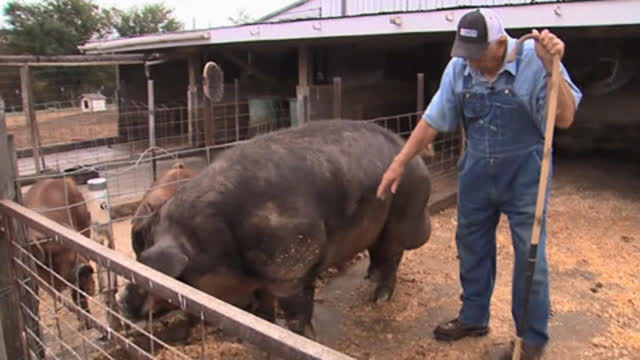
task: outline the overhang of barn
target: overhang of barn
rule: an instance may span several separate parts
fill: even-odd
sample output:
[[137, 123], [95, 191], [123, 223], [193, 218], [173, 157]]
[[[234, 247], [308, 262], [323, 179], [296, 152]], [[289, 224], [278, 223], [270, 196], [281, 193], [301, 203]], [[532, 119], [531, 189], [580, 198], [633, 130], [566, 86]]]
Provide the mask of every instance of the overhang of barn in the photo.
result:
[[[232, 85], [237, 78], [242, 98], [278, 97], [284, 99], [310, 99], [315, 102], [312, 111], [318, 119], [330, 113], [330, 99], [322, 95], [334, 77], [342, 78], [344, 110], [342, 116], [352, 118], [371, 118], [416, 110], [416, 74], [424, 73], [424, 105], [434, 95], [443, 69], [450, 58], [449, 51], [457, 20], [472, 7], [490, 6], [503, 17], [505, 25], [512, 36], [519, 36], [533, 28], [550, 28], [565, 39], [568, 49], [564, 62], [571, 70], [577, 84], [588, 91], [582, 107], [588, 109], [606, 97], [589, 100], [591, 86], [604, 86], [609, 94], [613, 88], [599, 80], [617, 84], [629, 83], [619, 77], [631, 75], [606, 69], [601, 75], [594, 64], [605, 63], [612, 53], [620, 58], [632, 48], [638, 48], [640, 2], [631, 0], [591, 1], [485, 1], [374, 1], [308, 0], [297, 2], [252, 24], [166, 34], [154, 34], [131, 38], [89, 42], [79, 48], [87, 54], [110, 53], [160, 53], [171, 62], [150, 67], [149, 73], [156, 82], [156, 104], [178, 103], [187, 105], [190, 93], [202, 101], [201, 70], [206, 61], [215, 61], [223, 68], [226, 88], [224, 101], [233, 101]], [[120, 66], [122, 98], [145, 104], [147, 96], [145, 77], [140, 65]], [[579, 113], [582, 123], [594, 124], [599, 122], [591, 109]], [[640, 122], [621, 113], [617, 121]], [[604, 65], [612, 69], [618, 68], [614, 60], [614, 65]]]
[[[405, 1], [384, 1], [309, 0], [297, 2], [281, 11], [265, 17], [259, 22], [243, 25], [184, 32], [152, 34], [129, 38], [93, 41], [80, 46], [80, 50], [88, 54], [110, 52], [150, 51], [195, 46], [264, 42], [282, 42], [297, 40], [374, 36], [405, 34], [450, 32], [454, 31], [458, 19], [471, 8], [480, 6], [491, 7], [502, 16], [508, 29], [524, 29], [550, 27], [559, 28], [575, 28], [605, 26], [637, 25], [640, 21], [637, 14], [640, 10], [640, 2], [629, 0], [586, 1], [566, 0], [511, 0]], [[316, 16], [292, 16], [300, 13], [300, 8], [310, 6]], [[344, 15], [336, 11], [337, 3], [347, 3], [347, 11]], [[365, 5], [374, 3], [379, 5], [370, 8]], [[396, 6], [400, 3], [406, 6]]]

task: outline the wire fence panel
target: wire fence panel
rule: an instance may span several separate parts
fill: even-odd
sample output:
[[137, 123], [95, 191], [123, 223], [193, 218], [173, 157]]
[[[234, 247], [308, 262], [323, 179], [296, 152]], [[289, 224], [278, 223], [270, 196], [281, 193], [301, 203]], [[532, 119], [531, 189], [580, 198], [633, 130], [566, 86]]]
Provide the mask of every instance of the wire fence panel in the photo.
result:
[[[25, 186], [39, 180], [58, 177], [64, 174], [73, 177], [81, 188], [86, 190], [87, 179], [98, 177], [107, 179], [111, 204], [118, 205], [139, 201], [152, 183], [179, 160], [188, 168], [197, 173], [209, 164], [217, 152], [250, 140], [256, 136], [291, 126], [291, 109], [284, 106], [282, 102], [272, 101], [253, 106], [254, 117], [250, 112], [249, 102], [234, 104], [216, 104], [208, 109], [202, 108], [198, 110], [201, 131], [194, 131], [199, 142], [189, 142], [186, 108], [182, 107], [157, 110], [157, 146], [150, 148], [148, 136], [148, 111], [144, 110], [128, 112], [120, 116], [121, 121], [120, 132], [126, 141], [113, 144], [81, 148], [45, 155], [45, 163], [55, 164], [55, 168], [41, 174], [35, 174], [31, 158], [18, 158], [19, 182]], [[439, 133], [433, 145], [435, 152], [428, 162], [434, 180], [455, 184], [456, 164], [461, 152], [461, 133]], [[366, 120], [378, 124], [407, 139], [422, 114], [416, 112]], [[245, 111], [236, 113], [236, 108]]]

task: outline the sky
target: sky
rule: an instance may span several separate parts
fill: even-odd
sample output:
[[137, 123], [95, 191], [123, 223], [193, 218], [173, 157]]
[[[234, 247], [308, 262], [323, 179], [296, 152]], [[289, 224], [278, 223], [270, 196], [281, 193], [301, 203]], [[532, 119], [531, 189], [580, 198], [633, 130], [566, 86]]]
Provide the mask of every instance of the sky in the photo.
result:
[[[195, 19], [196, 28], [205, 28], [231, 25], [227, 18], [236, 15], [238, 10], [242, 9], [254, 19], [261, 17], [292, 3], [297, 0], [156, 0], [92, 0], [100, 6], [107, 7], [117, 6], [117, 8], [126, 9], [132, 6], [136, 6], [140, 7], [147, 3], [155, 3], [162, 2], [168, 7], [174, 9], [174, 14], [185, 26], [185, 30], [191, 30]], [[0, 5], [3, 10], [8, 0], [0, 0]]]

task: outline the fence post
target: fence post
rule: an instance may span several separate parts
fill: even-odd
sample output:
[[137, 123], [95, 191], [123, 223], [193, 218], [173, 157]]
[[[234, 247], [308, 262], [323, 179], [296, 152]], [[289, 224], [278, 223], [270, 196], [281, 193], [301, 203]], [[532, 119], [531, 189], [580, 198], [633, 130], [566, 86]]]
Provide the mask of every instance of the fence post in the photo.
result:
[[238, 142], [239, 140], [239, 86], [239, 81], [236, 77], [234, 80], [234, 105], [235, 133], [235, 141]]
[[417, 76], [417, 112], [421, 112], [425, 109], [423, 109], [424, 105], [424, 74], [422, 73], [418, 73]]
[[298, 85], [296, 88], [297, 102], [296, 106], [297, 114], [297, 124], [301, 125], [310, 120], [309, 107], [309, 48], [304, 46], [298, 47]]
[[[416, 102], [417, 106], [416, 108], [418, 113], [424, 112], [424, 73], [417, 73], [417, 100]], [[435, 152], [433, 143], [430, 143], [425, 149], [426, 154], [431, 157], [435, 156]], [[418, 116], [417, 121], [420, 121], [420, 114]]]
[[[0, 326], [0, 360], [8, 360], [5, 341], [4, 340], [4, 333], [3, 326]], [[0, 312], [0, 324], [4, 324], [4, 316], [2, 312]]]
[[26, 121], [30, 128], [31, 134], [32, 154], [35, 166], [36, 174], [40, 174], [41, 170], [40, 162], [42, 161], [42, 169], [45, 169], [44, 158], [41, 159], [42, 155], [40, 145], [40, 136], [35, 112], [33, 102], [33, 96], [31, 82], [30, 70], [28, 65], [23, 65], [20, 69], [21, 93], [22, 97], [23, 113]]
[[198, 59], [196, 55], [191, 55], [188, 60], [188, 72], [189, 82], [187, 94], [188, 110], [188, 127], [189, 145], [196, 145], [195, 137], [196, 135], [196, 127], [198, 103], [197, 70], [198, 64]]
[[341, 77], [334, 77], [333, 80], [333, 118], [338, 119], [342, 118], [342, 82]]
[[213, 106], [212, 101], [208, 97], [204, 96], [202, 104], [203, 104], [203, 124], [205, 155], [206, 153], [207, 164], [210, 164], [210, 149], [209, 147], [211, 143], [211, 133], [210, 129], [211, 125], [210, 123], [212, 118]]
[[[4, 346], [0, 350], [0, 359], [22, 359], [23, 355], [21, 349], [21, 333], [15, 329], [19, 320], [18, 318], [19, 310], [15, 295], [16, 291], [12, 276], [12, 272], [10, 268], [11, 260], [11, 254], [8, 236], [9, 228], [3, 228], [0, 232], [0, 298], [1, 328], [2, 341], [4, 341]], [[16, 200], [16, 193], [13, 181], [15, 177], [13, 171], [11, 150], [9, 146], [8, 135], [4, 116], [5, 112], [4, 105], [4, 100], [0, 98], [0, 165], [1, 163], [4, 171], [0, 171], [0, 198]], [[10, 223], [3, 220], [0, 220], [0, 226]]]
[[116, 118], [119, 123], [120, 115], [120, 93], [121, 89], [120, 82], [120, 67], [119, 65], [115, 65], [115, 83], [114, 98]]

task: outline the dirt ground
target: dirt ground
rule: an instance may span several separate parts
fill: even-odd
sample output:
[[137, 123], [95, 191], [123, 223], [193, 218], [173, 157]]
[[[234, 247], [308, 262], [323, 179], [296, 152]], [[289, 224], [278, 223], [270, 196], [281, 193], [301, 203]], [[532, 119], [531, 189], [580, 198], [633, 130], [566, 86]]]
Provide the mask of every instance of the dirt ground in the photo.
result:
[[[116, 112], [112, 110], [108, 111], [91, 113], [84, 113], [79, 109], [68, 109], [56, 111], [37, 111], [36, 116], [42, 145], [44, 146], [111, 137], [117, 135], [118, 128]], [[21, 114], [8, 114], [6, 117], [7, 128], [9, 133], [14, 135], [15, 146], [17, 150], [31, 147], [30, 129], [27, 124], [23, 115]]]
[[[552, 313], [550, 328], [551, 339], [545, 359], [640, 359], [640, 281], [637, 275], [637, 262], [640, 256], [640, 167], [638, 162], [616, 162], [604, 156], [586, 159], [559, 158], [556, 162], [549, 209], [547, 250], [550, 273]], [[449, 343], [435, 341], [431, 332], [437, 324], [455, 317], [460, 305], [459, 296], [458, 267], [454, 239], [456, 220], [455, 207], [432, 215], [433, 234], [429, 242], [419, 249], [407, 253], [400, 266], [396, 290], [392, 301], [377, 306], [369, 302], [374, 285], [363, 279], [368, 261], [363, 258], [321, 285], [317, 292], [313, 323], [320, 343], [359, 359], [490, 359], [495, 349], [505, 346], [513, 339], [514, 329], [510, 311], [510, 291], [512, 264], [512, 247], [506, 219], [502, 218], [498, 231], [498, 275], [492, 303], [491, 331], [488, 336]], [[227, 337], [213, 326], [207, 328], [206, 359], [267, 359], [267, 355], [254, 347]], [[132, 257], [129, 234], [130, 226], [128, 220], [114, 224], [116, 249]], [[195, 327], [189, 340], [192, 344], [174, 343], [177, 349], [194, 358], [200, 358], [200, 327]], [[164, 350], [156, 355], [160, 359], [176, 358]], [[59, 315], [67, 319], [64, 308]], [[93, 339], [101, 335], [94, 331]]]
[[[550, 274], [552, 313], [549, 330], [551, 337], [546, 359], [640, 359], [640, 283], [636, 268], [640, 253], [640, 161], [612, 161], [612, 157], [588, 158], [557, 158], [549, 208], [547, 249]], [[483, 359], [496, 348], [506, 345], [513, 339], [514, 329], [510, 309], [512, 246], [506, 219], [502, 218], [498, 233], [498, 275], [491, 308], [491, 331], [488, 336], [448, 343], [434, 341], [432, 331], [437, 324], [455, 317], [460, 306], [458, 272], [454, 235], [456, 220], [455, 207], [432, 215], [433, 234], [429, 242], [419, 249], [407, 253], [400, 267], [395, 294], [391, 302], [379, 305], [369, 303], [374, 285], [363, 279], [368, 261], [365, 257], [322, 285], [317, 292], [313, 322], [320, 343], [359, 359]], [[116, 120], [108, 115], [90, 118], [74, 111], [38, 115], [43, 145], [112, 136], [117, 133]], [[267, 359], [265, 355], [252, 346], [232, 341], [211, 326], [207, 331], [206, 359]], [[8, 130], [15, 135], [17, 148], [29, 147], [30, 137], [23, 118], [7, 116]], [[116, 249], [132, 257], [128, 220], [114, 224]], [[178, 345], [177, 349], [195, 358], [200, 358], [199, 329], [195, 329], [188, 345]], [[60, 326], [77, 326], [74, 315], [61, 308], [57, 315], [69, 323]], [[57, 325], [51, 316], [44, 323], [53, 330]], [[167, 352], [160, 352], [158, 359], [173, 359]], [[51, 309], [52, 304], [45, 299], [40, 309]], [[92, 307], [92, 313], [102, 316], [100, 307]], [[95, 340], [101, 335], [94, 331], [88, 337]], [[66, 341], [74, 335], [63, 335]]]
[[[550, 265], [552, 316], [550, 323], [551, 340], [546, 359], [638, 359], [640, 347], [639, 305], [638, 294], [640, 290], [636, 269], [640, 246], [640, 196], [638, 192], [640, 169], [637, 163], [616, 164], [607, 159], [573, 160], [564, 159], [556, 167], [549, 212], [548, 259]], [[372, 359], [470, 359], [487, 358], [495, 348], [510, 343], [514, 333], [510, 311], [510, 289], [512, 265], [512, 247], [506, 219], [502, 218], [498, 233], [498, 275], [492, 305], [491, 334], [481, 339], [465, 339], [455, 343], [441, 343], [433, 339], [432, 330], [438, 323], [455, 317], [460, 304], [457, 262], [453, 235], [456, 221], [455, 209], [449, 209], [433, 216], [433, 236], [430, 242], [418, 250], [408, 253], [401, 266], [395, 297], [391, 303], [376, 307], [365, 301], [372, 288], [362, 283], [352, 289], [344, 288], [352, 294], [334, 305], [345, 310], [340, 322], [340, 333], [334, 347], [357, 358]], [[337, 283], [345, 281], [343, 276], [328, 287], [339, 287]], [[353, 274], [354, 280], [363, 273], [361, 269]]]
[[[640, 359], [640, 287], [636, 267], [640, 252], [640, 170], [637, 162], [614, 162], [606, 158], [574, 159], [565, 158], [556, 161], [548, 221], [548, 258], [550, 269], [552, 316], [550, 322], [551, 339], [545, 359]], [[321, 287], [316, 296], [314, 322], [319, 342], [359, 359], [484, 359], [513, 339], [514, 331], [510, 310], [510, 289], [512, 265], [512, 247], [506, 219], [502, 218], [498, 231], [498, 275], [492, 303], [491, 333], [483, 338], [466, 339], [453, 343], [436, 342], [431, 332], [438, 323], [455, 317], [460, 304], [459, 297], [458, 266], [453, 235], [456, 222], [455, 207], [432, 215], [433, 235], [429, 242], [420, 249], [407, 253], [400, 267], [396, 291], [391, 302], [375, 306], [368, 301], [374, 286], [363, 279], [368, 260], [359, 261]], [[209, 329], [206, 348], [207, 358], [265, 358], [264, 354], [249, 346], [230, 341], [217, 331]], [[131, 255], [127, 222], [116, 224], [117, 248]], [[196, 358], [200, 357], [199, 329], [195, 329], [191, 340], [193, 345], [179, 345], [178, 349]], [[159, 358], [170, 359], [169, 353], [159, 353]]]

